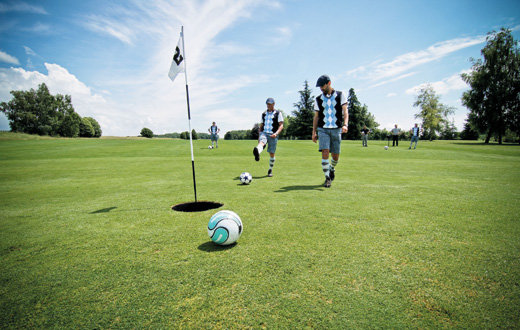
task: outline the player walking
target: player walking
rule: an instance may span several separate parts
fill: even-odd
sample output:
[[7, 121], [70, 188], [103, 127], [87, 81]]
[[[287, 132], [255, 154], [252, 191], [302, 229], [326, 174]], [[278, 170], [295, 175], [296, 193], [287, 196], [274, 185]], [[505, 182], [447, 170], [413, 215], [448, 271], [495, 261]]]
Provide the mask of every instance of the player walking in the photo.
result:
[[271, 177], [273, 176], [272, 170], [275, 162], [275, 154], [277, 145], [278, 137], [283, 128], [283, 116], [281, 112], [274, 109], [275, 102], [273, 98], [269, 98], [266, 100], [267, 110], [262, 113], [262, 121], [259, 128], [259, 144], [252, 150], [256, 161], [260, 160], [260, 154], [263, 150], [266, 144], [268, 144], [267, 150], [270, 154], [270, 159], [269, 163], [268, 176]]
[[[324, 186], [329, 188], [335, 177], [335, 168], [339, 161], [341, 138], [341, 134], [348, 132], [348, 113], [346, 96], [343, 92], [334, 90], [331, 86], [331, 79], [326, 75], [321, 75], [317, 81], [316, 87], [319, 87], [323, 94], [316, 97], [315, 108], [315, 114], [313, 122], [312, 140], [316, 143], [319, 138], [319, 150], [322, 154], [322, 159], [321, 163], [325, 178]], [[329, 152], [332, 153], [332, 161], [329, 163]]]
[[[213, 149], [215, 147], [218, 148], [218, 138], [219, 138], [218, 134], [220, 131], [215, 122], [214, 121], [208, 130], [209, 134], [210, 132], [210, 137]], [[216, 146], [213, 145], [215, 144]]]

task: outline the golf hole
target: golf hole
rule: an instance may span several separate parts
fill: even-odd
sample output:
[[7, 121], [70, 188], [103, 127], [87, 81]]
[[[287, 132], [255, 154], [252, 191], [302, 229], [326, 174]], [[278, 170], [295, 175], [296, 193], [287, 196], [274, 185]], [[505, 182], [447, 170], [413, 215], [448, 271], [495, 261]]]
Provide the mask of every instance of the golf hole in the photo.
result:
[[196, 202], [191, 202], [174, 205], [172, 208], [174, 211], [185, 212], [200, 212], [213, 209], [219, 208], [223, 206], [224, 204], [216, 202], [204, 201], [198, 201]]

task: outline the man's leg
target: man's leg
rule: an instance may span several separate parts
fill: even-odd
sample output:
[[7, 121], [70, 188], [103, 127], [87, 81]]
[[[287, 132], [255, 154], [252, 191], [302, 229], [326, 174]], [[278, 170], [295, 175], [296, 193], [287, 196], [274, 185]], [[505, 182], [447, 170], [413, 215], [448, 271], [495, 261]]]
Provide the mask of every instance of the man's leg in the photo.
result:
[[322, 160], [321, 165], [322, 163], [322, 169], [324, 173], [325, 177], [325, 181], [324, 186], [326, 187], [330, 187], [331, 185], [330, 171], [329, 154], [329, 149], [323, 149], [322, 152]]
[[271, 177], [273, 176], [272, 172], [273, 166], [274, 168], [275, 158], [275, 153], [270, 153], [270, 159], [269, 163], [268, 176]]
[[332, 158], [330, 166], [330, 172], [329, 176], [332, 182], [334, 180], [335, 176], [335, 166], [338, 164], [339, 160], [339, 154], [333, 153], [332, 154]]
[[258, 161], [260, 160], [260, 154], [263, 150], [265, 146], [267, 143], [267, 138], [265, 135], [265, 134], [260, 133], [259, 142], [258, 140], [258, 145], [253, 149], [253, 153], [255, 157], [255, 160]]

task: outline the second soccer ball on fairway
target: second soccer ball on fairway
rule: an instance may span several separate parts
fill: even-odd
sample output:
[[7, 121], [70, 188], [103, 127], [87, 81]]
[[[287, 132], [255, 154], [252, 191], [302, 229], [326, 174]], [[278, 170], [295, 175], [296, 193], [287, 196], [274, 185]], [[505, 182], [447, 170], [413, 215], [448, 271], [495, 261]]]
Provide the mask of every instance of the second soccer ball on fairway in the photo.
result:
[[241, 172], [240, 179], [241, 183], [245, 185], [250, 184], [252, 180], [252, 176], [251, 174], [247, 172], [243, 172], [242, 174]]

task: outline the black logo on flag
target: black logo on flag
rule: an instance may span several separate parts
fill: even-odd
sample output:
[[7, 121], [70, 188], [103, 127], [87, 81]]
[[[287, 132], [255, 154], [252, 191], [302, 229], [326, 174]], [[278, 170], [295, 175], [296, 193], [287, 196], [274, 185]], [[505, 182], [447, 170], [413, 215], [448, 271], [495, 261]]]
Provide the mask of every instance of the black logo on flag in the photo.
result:
[[175, 53], [173, 59], [177, 65], [178, 67], [183, 60], [183, 56], [180, 54], [180, 50], [178, 46], [177, 46], [175, 50]]

